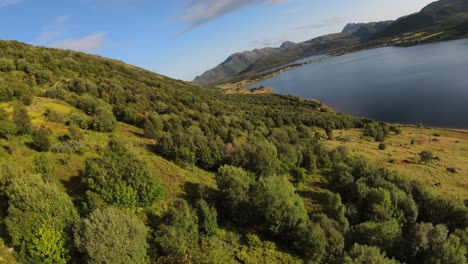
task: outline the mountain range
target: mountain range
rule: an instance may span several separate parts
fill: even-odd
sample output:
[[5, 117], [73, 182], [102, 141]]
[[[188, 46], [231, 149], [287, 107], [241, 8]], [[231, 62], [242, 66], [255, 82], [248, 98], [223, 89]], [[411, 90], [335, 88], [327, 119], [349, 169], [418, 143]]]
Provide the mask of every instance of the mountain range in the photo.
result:
[[[223, 83], [234, 82], [254, 76], [270, 69], [314, 55], [337, 52], [344, 50], [352, 50], [368, 48], [370, 46], [387, 45], [388, 40], [408, 33], [421, 31], [436, 32], [442, 29], [464, 33], [468, 32], [466, 24], [468, 17], [468, 0], [441, 0], [428, 5], [419, 12], [390, 21], [366, 23], [348, 23], [341, 32], [318, 37], [299, 43], [287, 41], [277, 48], [265, 48], [235, 53], [229, 56], [223, 63], [195, 78], [194, 83], [211, 86]], [[446, 39], [457, 37], [461, 34], [449, 34]]]

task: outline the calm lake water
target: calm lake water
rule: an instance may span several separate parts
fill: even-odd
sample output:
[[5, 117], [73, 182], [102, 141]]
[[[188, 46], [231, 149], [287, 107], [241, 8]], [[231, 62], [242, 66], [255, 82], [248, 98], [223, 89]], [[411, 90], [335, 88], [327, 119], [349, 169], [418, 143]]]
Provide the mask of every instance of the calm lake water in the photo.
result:
[[253, 86], [263, 85], [274, 88], [278, 93], [318, 99], [338, 111], [357, 116], [361, 116], [383, 121], [414, 124], [421, 123], [428, 126], [459, 128], [468, 128], [468, 39], [408, 47], [391, 47], [369, 50], [346, 55], [307, 65], [284, 72]]

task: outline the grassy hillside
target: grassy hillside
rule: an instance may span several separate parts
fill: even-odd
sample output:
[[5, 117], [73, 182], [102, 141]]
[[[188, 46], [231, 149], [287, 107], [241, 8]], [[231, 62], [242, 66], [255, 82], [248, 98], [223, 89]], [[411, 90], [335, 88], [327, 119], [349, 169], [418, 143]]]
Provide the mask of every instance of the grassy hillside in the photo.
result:
[[[327, 148], [325, 142], [332, 144], [337, 135], [370, 126], [386, 129], [387, 125], [336, 113], [318, 102], [295, 97], [266, 94], [228, 94], [168, 78], [121, 62], [75, 52], [36, 47], [16, 42], [0, 42], [0, 216], [0, 236], [5, 246], [0, 245], [0, 259], [12, 264], [13, 258], [22, 263], [361, 263], [364, 258], [371, 258], [370, 263], [419, 263], [428, 261], [462, 263], [466, 260], [466, 235], [468, 224], [468, 209], [460, 196], [442, 197], [433, 194], [425, 181], [411, 181], [416, 175], [404, 176], [381, 168], [349, 153], [355, 148]], [[439, 240], [423, 244], [436, 231]], [[411, 239], [416, 232], [423, 241]], [[399, 140], [399, 136], [390, 136], [387, 141]]]
[[[335, 131], [335, 137], [333, 141], [327, 141], [327, 145], [332, 147], [345, 146], [355, 155], [364, 156], [374, 164], [393, 170], [425, 185], [430, 187], [431, 191], [442, 196], [451, 196], [467, 200], [468, 198], [468, 131], [456, 131], [441, 129], [430, 129], [411, 127], [402, 127], [402, 133], [399, 135], [392, 136], [386, 141], [387, 147], [385, 150], [378, 150], [379, 143], [369, 138], [363, 137], [363, 131], [358, 129], [356, 130], [347, 130]], [[421, 163], [419, 155], [423, 151], [431, 151], [434, 155], [441, 159], [427, 164]], [[455, 173], [447, 171], [450, 167], [456, 169]], [[410, 143], [414, 140], [414, 144]]]

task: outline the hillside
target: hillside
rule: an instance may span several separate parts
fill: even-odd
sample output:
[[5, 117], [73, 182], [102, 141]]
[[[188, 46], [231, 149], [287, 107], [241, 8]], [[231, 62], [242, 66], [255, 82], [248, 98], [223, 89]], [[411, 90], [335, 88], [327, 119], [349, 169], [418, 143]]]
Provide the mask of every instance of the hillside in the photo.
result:
[[[362, 129], [377, 140], [392, 140], [399, 129], [386, 124], [336, 113], [316, 101], [294, 97], [268, 94], [225, 94], [217, 90], [178, 81], [117, 61], [76, 52], [36, 47], [13, 41], [0, 41], [0, 193], [2, 200], [0, 208], [0, 259], [13, 263], [143, 263], [358, 263], [367, 258], [372, 263], [466, 262], [468, 210], [462, 196], [438, 196], [429, 185], [378, 167], [350, 153], [350, 148], [327, 148], [325, 143], [332, 143], [338, 134]], [[438, 241], [430, 240], [436, 232]]]
[[430, 4], [422, 9], [420, 12], [400, 18], [393, 23], [386, 29], [375, 37], [390, 37], [399, 36], [406, 33], [424, 30], [446, 30], [456, 26], [457, 25], [468, 19], [468, 2], [464, 0], [441, 0]]
[[[264, 71], [314, 55], [320, 54], [333, 53], [339, 54], [376, 47], [402, 44], [399, 38], [414, 35], [419, 37], [405, 41], [407, 46], [430, 41], [452, 39], [466, 36], [468, 32], [463, 25], [468, 19], [468, 3], [464, 0], [441, 0], [424, 7], [420, 12], [402, 17], [394, 21], [388, 21], [365, 23], [351, 23], [346, 25], [342, 32], [319, 37], [300, 43], [285, 42], [281, 47], [260, 49], [238, 53], [230, 56], [225, 62], [195, 78], [194, 83], [211, 86], [221, 84], [238, 82], [245, 79], [254, 78]], [[436, 38], [430, 37], [439, 32]]]

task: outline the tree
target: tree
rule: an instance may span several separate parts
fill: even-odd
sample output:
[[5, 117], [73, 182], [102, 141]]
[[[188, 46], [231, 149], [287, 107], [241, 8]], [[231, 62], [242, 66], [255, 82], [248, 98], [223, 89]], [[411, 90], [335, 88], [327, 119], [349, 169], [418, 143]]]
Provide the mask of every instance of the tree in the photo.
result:
[[419, 154], [421, 162], [425, 163], [426, 164], [432, 161], [433, 161], [434, 157], [433, 158], [433, 153], [429, 151], [423, 151]]
[[98, 107], [95, 111], [93, 121], [93, 129], [100, 132], [111, 132], [116, 128], [117, 124], [117, 123], [116, 119], [114, 115], [111, 111], [104, 107]]
[[296, 230], [300, 226], [308, 222], [308, 216], [303, 202], [299, 195], [295, 193], [295, 190], [293, 186], [285, 177], [275, 176], [270, 176], [272, 177], [261, 178], [255, 185], [252, 192], [251, 202], [254, 208], [253, 213], [254, 211], [256, 221], [255, 224], [259, 225], [261, 230], [265, 231], [274, 235], [288, 234], [289, 233]]
[[227, 216], [235, 221], [242, 222], [248, 222], [247, 217], [250, 213], [248, 209], [250, 205], [249, 201], [250, 197], [250, 189], [254, 182], [253, 176], [251, 175], [241, 168], [225, 165], [227, 166], [220, 167], [216, 176], [216, 180], [218, 188], [221, 193], [222, 205], [223, 206]]
[[69, 130], [70, 138], [72, 140], [78, 141], [79, 140], [83, 140], [84, 136], [83, 132], [78, 125], [74, 124], [71, 124], [68, 130]]
[[402, 230], [395, 220], [380, 223], [372, 222], [365, 222], [358, 225], [352, 228], [350, 236], [352, 242], [380, 247], [384, 251], [388, 253], [393, 253], [400, 240], [402, 234]]
[[382, 253], [379, 248], [371, 246], [361, 245], [355, 243], [345, 259], [344, 263], [349, 264], [398, 264], [399, 262], [393, 259], [387, 258], [385, 253]]
[[31, 263], [49, 263], [66, 264], [69, 259], [70, 259], [67, 247], [67, 239], [62, 230], [52, 229], [54, 228], [47, 228], [44, 224], [39, 230], [28, 246], [28, 253], [31, 257], [30, 258], [33, 262]]
[[114, 208], [105, 208], [103, 209], [98, 209], [77, 223], [74, 229], [74, 242], [79, 251], [85, 254], [87, 263], [132, 264], [137, 264], [144, 263], [147, 256], [146, 254], [148, 246], [146, 240], [148, 229], [136, 216], [128, 212]]
[[314, 263], [320, 263], [325, 256], [327, 247], [327, 238], [325, 232], [320, 225], [313, 223], [308, 224], [308, 225], [300, 227], [297, 231], [294, 241], [293, 246], [297, 252], [303, 256], [308, 260]]
[[47, 182], [48, 182], [50, 178], [53, 171], [53, 167], [51, 165], [49, 161], [49, 157], [44, 154], [41, 154], [34, 159], [33, 164], [33, 172], [38, 174], [42, 176], [43, 179]]
[[46, 184], [40, 175], [34, 174], [25, 174], [23, 175], [12, 175], [6, 180], [6, 185], [2, 191], [8, 202], [7, 214], [4, 220], [8, 233], [12, 240], [12, 244], [19, 248], [20, 257], [23, 263], [62, 263], [66, 262], [69, 256], [68, 233], [71, 226], [77, 217], [77, 213], [69, 196], [65, 193], [61, 191], [53, 184]]
[[44, 128], [41, 127], [33, 132], [32, 136], [34, 149], [39, 150], [37, 151], [45, 152], [49, 150], [51, 146], [51, 143], [49, 138], [50, 136], [50, 132], [48, 129]]
[[9, 72], [15, 70], [16, 67], [15, 66], [14, 62], [12, 60], [5, 58], [1, 58], [0, 61], [0, 71], [3, 72]]
[[86, 162], [84, 173], [84, 181], [86, 188], [86, 196], [91, 207], [97, 207], [105, 205], [114, 205], [120, 207], [126, 207], [128, 208], [149, 206], [162, 196], [162, 189], [158, 180], [152, 174], [148, 168], [146, 163], [139, 159], [125, 148], [123, 144], [114, 139], [111, 139], [106, 150], [103, 158], [95, 159], [91, 159]]
[[31, 123], [31, 119], [26, 108], [21, 104], [17, 104], [14, 106], [13, 113], [13, 121], [17, 128], [17, 132], [21, 135], [29, 134], [31, 131], [32, 124]]
[[218, 228], [217, 219], [217, 212], [215, 208], [208, 205], [208, 203], [203, 199], [202, 199], [197, 202], [197, 212], [199, 220], [199, 224], [201, 232], [208, 235], [209, 236], [211, 236], [215, 234]]
[[145, 116], [144, 127], [143, 126], [144, 130], [145, 137], [152, 139], [156, 139], [158, 135], [159, 132], [163, 130], [164, 124], [160, 116], [155, 112], [151, 112]]
[[185, 200], [176, 200], [169, 209], [163, 218], [163, 222], [155, 231], [155, 241], [158, 246], [161, 255], [166, 256], [169, 263], [182, 263], [183, 261], [188, 259], [187, 263], [191, 263], [190, 258], [196, 254], [199, 239], [197, 217], [191, 209]]

